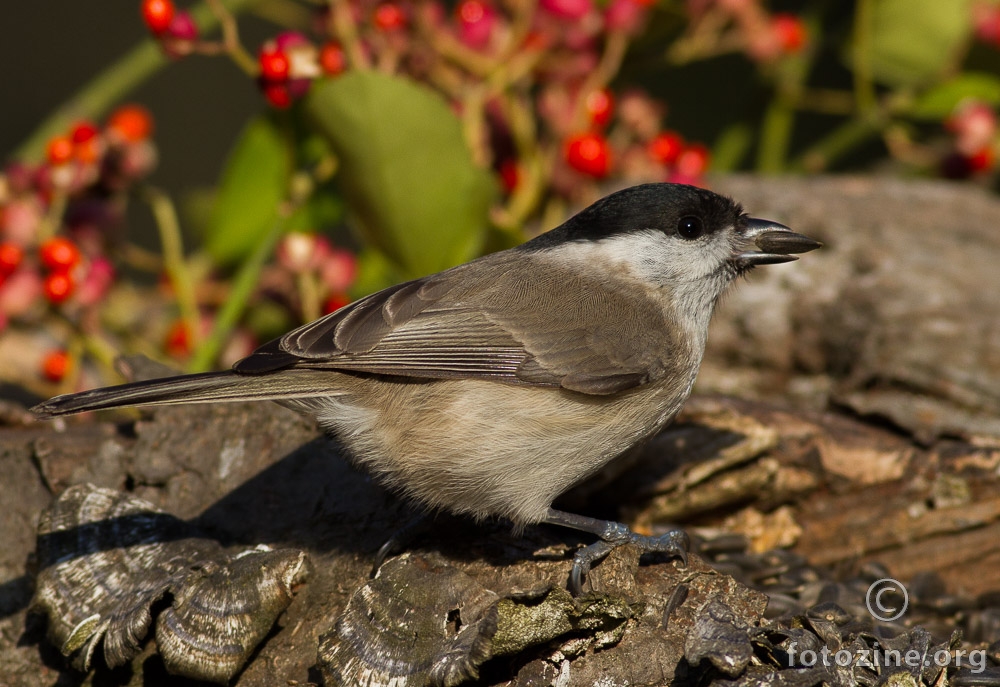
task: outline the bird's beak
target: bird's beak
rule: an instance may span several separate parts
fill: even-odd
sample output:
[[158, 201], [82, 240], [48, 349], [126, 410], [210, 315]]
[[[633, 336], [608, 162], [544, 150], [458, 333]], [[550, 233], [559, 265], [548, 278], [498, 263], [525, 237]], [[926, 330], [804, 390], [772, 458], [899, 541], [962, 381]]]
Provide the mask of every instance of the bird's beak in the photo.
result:
[[749, 268], [757, 265], [776, 264], [792, 261], [798, 258], [793, 254], [809, 252], [820, 247], [824, 244], [811, 238], [794, 232], [784, 225], [768, 220], [748, 218], [740, 234], [741, 244], [733, 257], [734, 263], [741, 268]]

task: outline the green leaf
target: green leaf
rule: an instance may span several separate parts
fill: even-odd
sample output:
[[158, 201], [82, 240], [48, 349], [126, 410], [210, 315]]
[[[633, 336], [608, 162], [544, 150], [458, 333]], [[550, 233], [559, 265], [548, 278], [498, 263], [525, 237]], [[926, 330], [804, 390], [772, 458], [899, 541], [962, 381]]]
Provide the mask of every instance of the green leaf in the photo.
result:
[[314, 190], [307, 200], [290, 216], [285, 227], [288, 232], [295, 231], [311, 233], [322, 233], [327, 229], [336, 225], [342, 220], [344, 209], [342, 199], [332, 184], [325, 184]]
[[875, 80], [893, 86], [917, 86], [928, 83], [953, 64], [971, 29], [970, 0], [867, 0], [874, 3], [872, 9], [871, 64]]
[[306, 101], [306, 110], [339, 158], [338, 183], [365, 242], [385, 253], [405, 276], [413, 277], [435, 272], [474, 257], [480, 249], [488, 222], [488, 212], [497, 189], [490, 173], [475, 166], [463, 137], [459, 120], [439, 94], [408, 80], [370, 71], [356, 71], [334, 79], [315, 82]]
[[941, 121], [950, 115], [958, 104], [966, 99], [976, 99], [994, 106], [1000, 105], [1000, 78], [988, 73], [970, 72], [961, 74], [951, 80], [934, 86], [920, 96], [907, 114], [915, 118]]
[[231, 264], [247, 256], [265, 235], [277, 220], [279, 206], [285, 198], [292, 170], [292, 154], [290, 144], [275, 121], [269, 116], [259, 116], [249, 122], [231, 152], [223, 173], [215, 205], [204, 236], [204, 248], [218, 263]]
[[363, 249], [357, 256], [357, 276], [349, 291], [351, 296], [356, 299], [366, 296], [398, 283], [404, 280], [398, 273], [395, 266], [389, 262], [382, 252], [371, 249]]

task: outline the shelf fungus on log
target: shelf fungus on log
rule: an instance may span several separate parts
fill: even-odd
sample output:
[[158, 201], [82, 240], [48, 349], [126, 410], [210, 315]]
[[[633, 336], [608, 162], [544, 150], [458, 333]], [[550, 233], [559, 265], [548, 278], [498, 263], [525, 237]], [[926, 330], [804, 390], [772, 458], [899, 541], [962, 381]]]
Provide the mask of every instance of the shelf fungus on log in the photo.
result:
[[263, 546], [235, 552], [226, 551], [215, 541], [202, 538], [194, 527], [139, 498], [86, 484], [69, 487], [40, 518], [37, 542], [38, 574], [32, 608], [48, 617], [48, 637], [78, 670], [89, 671], [100, 648], [108, 667], [124, 665], [137, 656], [154, 623], [157, 646], [167, 671], [175, 674], [224, 684], [235, 676], [293, 598], [293, 588], [304, 581], [309, 567], [306, 553], [290, 549], [273, 550]]
[[[683, 657], [683, 641], [706, 603], [725, 604], [726, 616], [749, 650], [748, 628], [759, 624], [767, 598], [709, 569], [694, 555], [688, 568], [671, 564], [639, 568], [637, 550], [622, 546], [591, 572], [592, 590], [574, 599], [564, 588], [566, 567], [523, 561], [493, 569], [475, 562], [462, 562], [429, 553], [404, 554], [383, 564], [377, 576], [355, 592], [333, 629], [320, 638], [319, 665], [325, 684], [418, 686], [429, 685], [452, 687], [477, 678], [486, 661], [495, 659], [538, 664], [536, 669], [524, 668], [551, 682], [553, 665], [580, 675], [577, 684], [594, 684], [603, 673], [617, 675], [624, 684], [650, 684], [672, 673]], [[684, 594], [669, 594], [680, 587]]]

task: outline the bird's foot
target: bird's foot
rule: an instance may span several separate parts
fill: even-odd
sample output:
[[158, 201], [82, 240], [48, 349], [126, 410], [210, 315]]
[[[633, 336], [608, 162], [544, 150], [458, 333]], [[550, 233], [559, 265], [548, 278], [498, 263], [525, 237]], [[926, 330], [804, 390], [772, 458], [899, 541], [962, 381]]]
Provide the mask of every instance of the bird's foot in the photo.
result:
[[600, 520], [550, 509], [545, 522], [593, 533], [602, 539], [578, 551], [574, 557], [569, 583], [570, 592], [575, 596], [581, 593], [583, 580], [594, 564], [601, 560], [617, 547], [627, 544], [631, 544], [637, 547], [641, 553], [666, 553], [681, 560], [682, 565], [687, 565], [687, 551], [690, 543], [687, 534], [682, 530], [672, 530], [656, 537], [637, 534], [622, 523]]
[[387, 559], [396, 554], [407, 549], [428, 525], [428, 518], [425, 514], [421, 514], [395, 532], [383, 543], [376, 553], [370, 573], [370, 578], [375, 578], [380, 568]]

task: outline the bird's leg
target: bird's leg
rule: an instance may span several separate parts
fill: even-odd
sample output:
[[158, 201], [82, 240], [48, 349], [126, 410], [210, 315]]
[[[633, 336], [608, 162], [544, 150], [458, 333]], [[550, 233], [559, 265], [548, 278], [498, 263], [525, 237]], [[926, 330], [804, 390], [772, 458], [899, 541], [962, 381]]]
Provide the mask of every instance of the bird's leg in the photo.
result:
[[375, 559], [370, 574], [370, 578], [374, 578], [382, 565], [389, 557], [407, 548], [427, 525], [428, 518], [427, 514], [421, 514], [397, 530], [384, 542], [375, 555]]
[[625, 544], [637, 545], [641, 552], [663, 552], [680, 558], [683, 565], [687, 565], [687, 552], [689, 541], [687, 534], [681, 530], [672, 530], [658, 537], [639, 535], [622, 523], [597, 519], [556, 510], [550, 508], [543, 522], [587, 532], [598, 536], [601, 540], [578, 551], [575, 556], [570, 578], [570, 590], [573, 595], [580, 595], [583, 578], [590, 570], [593, 564], [604, 558], [613, 549]]

